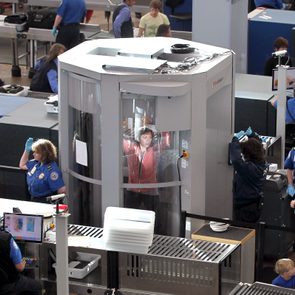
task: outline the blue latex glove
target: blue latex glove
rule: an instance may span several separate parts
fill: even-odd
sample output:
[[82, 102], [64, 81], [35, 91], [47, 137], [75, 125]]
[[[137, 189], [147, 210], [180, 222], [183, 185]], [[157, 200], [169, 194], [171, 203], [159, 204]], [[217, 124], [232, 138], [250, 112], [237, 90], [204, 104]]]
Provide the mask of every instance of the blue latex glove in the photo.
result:
[[234, 134], [234, 136], [238, 138], [239, 139], [241, 139], [244, 135], [245, 137], [245, 133], [242, 129], [240, 132]]
[[295, 189], [293, 185], [291, 184], [289, 184], [287, 188], [287, 192], [292, 198], [295, 194]]
[[51, 31], [52, 34], [55, 38], [58, 32], [57, 28], [55, 27], [53, 27]]
[[34, 138], [29, 137], [31, 138], [28, 138], [25, 144], [25, 151], [29, 153], [32, 149], [33, 139]]
[[252, 135], [254, 133], [251, 127], [249, 126], [245, 133], [248, 137]]

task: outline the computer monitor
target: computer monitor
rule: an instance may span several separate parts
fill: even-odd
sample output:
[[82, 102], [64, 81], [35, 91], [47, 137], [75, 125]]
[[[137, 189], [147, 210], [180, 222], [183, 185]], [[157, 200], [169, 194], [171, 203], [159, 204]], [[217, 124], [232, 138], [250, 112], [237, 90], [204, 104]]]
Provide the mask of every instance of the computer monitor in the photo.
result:
[[41, 243], [43, 236], [43, 216], [41, 215], [17, 214], [13, 213], [4, 213], [3, 218], [4, 216], [3, 222], [4, 230], [8, 231], [12, 235], [16, 241], [23, 241]]
[[[288, 69], [287, 67], [286, 80], [286, 89], [294, 89], [295, 87], [295, 67], [289, 67]], [[272, 72], [272, 89], [273, 91], [278, 90], [278, 70], [276, 67]]]

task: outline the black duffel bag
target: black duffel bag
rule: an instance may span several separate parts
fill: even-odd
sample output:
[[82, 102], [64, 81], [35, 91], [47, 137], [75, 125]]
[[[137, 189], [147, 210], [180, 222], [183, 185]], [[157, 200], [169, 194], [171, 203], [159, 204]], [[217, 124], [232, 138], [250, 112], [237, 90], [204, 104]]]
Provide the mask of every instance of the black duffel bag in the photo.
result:
[[9, 15], [4, 18], [4, 23], [15, 24], [22, 24], [26, 22], [27, 20], [27, 15], [25, 14], [12, 14], [14, 15]]
[[28, 26], [31, 27], [35, 28], [52, 29], [54, 22], [56, 14], [56, 8], [44, 8], [37, 10], [28, 12]]

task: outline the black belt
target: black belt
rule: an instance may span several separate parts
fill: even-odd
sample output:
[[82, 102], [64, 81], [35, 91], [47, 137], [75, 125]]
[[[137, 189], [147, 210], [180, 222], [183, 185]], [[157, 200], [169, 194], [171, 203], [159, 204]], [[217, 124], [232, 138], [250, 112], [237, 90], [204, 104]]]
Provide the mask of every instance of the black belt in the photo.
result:
[[62, 27], [73, 27], [81, 25], [78, 23], [70, 23], [68, 24], [63, 24]]

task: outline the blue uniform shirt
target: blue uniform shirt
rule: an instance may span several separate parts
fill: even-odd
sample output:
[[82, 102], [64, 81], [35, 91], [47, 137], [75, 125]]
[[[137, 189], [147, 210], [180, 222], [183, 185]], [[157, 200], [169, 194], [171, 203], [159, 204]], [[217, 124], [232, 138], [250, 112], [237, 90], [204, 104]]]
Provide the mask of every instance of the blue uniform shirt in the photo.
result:
[[272, 7], [276, 9], [282, 9], [283, 7], [283, 1], [281, 0], [254, 0], [256, 8], [257, 7], [266, 5]]
[[272, 284], [278, 286], [287, 288], [291, 288], [294, 289], [295, 287], [295, 276], [291, 277], [291, 279], [287, 280], [286, 280], [282, 277], [281, 276], [277, 276], [272, 282]]
[[127, 4], [123, 3], [122, 6], [124, 6], [120, 11], [115, 20], [113, 24], [113, 28], [114, 36], [117, 38], [121, 38], [121, 28], [123, 23], [129, 21], [131, 17], [131, 13], [130, 9]]
[[10, 257], [12, 261], [14, 264], [18, 264], [21, 263], [22, 259], [22, 255], [20, 250], [18, 246], [12, 237], [10, 240]]
[[31, 160], [26, 163], [28, 169], [27, 176], [27, 182], [29, 191], [32, 197], [42, 197], [49, 196], [55, 193], [59, 189], [64, 186], [64, 182], [62, 178], [62, 174], [56, 162], [52, 162], [48, 164], [42, 164], [35, 160]]
[[86, 12], [86, 8], [85, 1], [83, 0], [62, 0], [60, 5], [57, 10], [57, 15], [61, 16], [62, 18], [62, 25], [78, 23], [82, 22], [81, 21], [84, 17]]
[[[295, 162], [295, 149], [293, 148], [289, 153], [284, 163], [284, 169], [287, 169], [294, 170]], [[295, 174], [293, 177], [293, 182], [295, 182]]]
[[[294, 97], [287, 99], [287, 105], [286, 114], [285, 123], [288, 124], [295, 123], [295, 99]], [[274, 106], [277, 110], [277, 99], [274, 103]]]

